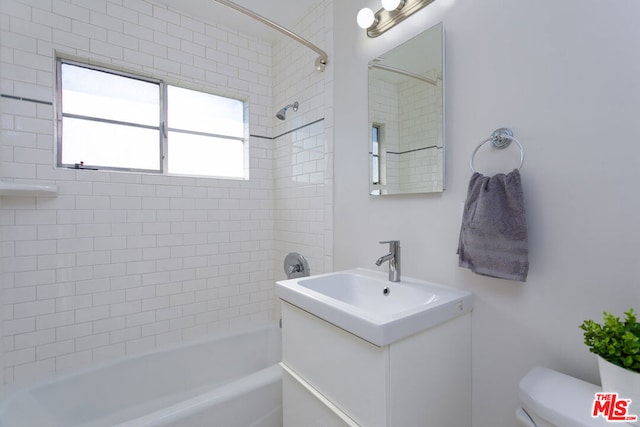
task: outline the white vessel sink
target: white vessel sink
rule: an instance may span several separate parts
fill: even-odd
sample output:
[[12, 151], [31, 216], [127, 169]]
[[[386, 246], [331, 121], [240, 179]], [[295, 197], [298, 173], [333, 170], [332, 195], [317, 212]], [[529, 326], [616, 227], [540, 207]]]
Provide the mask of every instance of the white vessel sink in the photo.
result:
[[471, 311], [473, 303], [473, 295], [469, 292], [429, 282], [404, 277], [400, 282], [390, 282], [386, 273], [363, 269], [354, 269], [338, 272], [276, 282], [276, 293], [279, 298], [364, 339], [379, 346], [383, 346]]

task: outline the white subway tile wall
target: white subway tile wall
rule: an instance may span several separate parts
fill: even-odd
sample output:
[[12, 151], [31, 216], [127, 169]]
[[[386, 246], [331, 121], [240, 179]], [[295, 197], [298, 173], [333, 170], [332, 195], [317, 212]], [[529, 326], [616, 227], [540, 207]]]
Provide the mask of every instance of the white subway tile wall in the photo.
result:
[[380, 133], [379, 137], [382, 145], [382, 150], [380, 150], [380, 163], [381, 165], [380, 176], [381, 181], [388, 192], [395, 193], [400, 191], [400, 179], [399, 156], [387, 152], [397, 152], [401, 151], [399, 134], [399, 104], [400, 106], [398, 85], [394, 83], [385, 81], [381, 79], [370, 79], [369, 96], [369, 109], [371, 116], [372, 124], [380, 125]]
[[[437, 70], [432, 70], [424, 74], [437, 82], [436, 85], [427, 84], [416, 79], [407, 79], [398, 86], [399, 96], [403, 101], [399, 106], [400, 139], [402, 143], [401, 150], [403, 154], [399, 156], [399, 170], [403, 171], [400, 181], [400, 187], [404, 192], [429, 191], [441, 191], [443, 159], [442, 154], [442, 113], [442, 84], [442, 80], [437, 78]], [[415, 151], [424, 147], [435, 147]]]
[[[307, 259], [312, 275], [332, 271], [333, 260], [332, 253], [332, 163], [333, 159], [332, 136], [333, 119], [330, 114], [332, 104], [330, 99], [332, 79], [331, 54], [328, 68], [324, 73], [312, 72], [317, 53], [289, 39], [283, 39], [274, 47], [274, 73], [278, 77], [274, 87], [274, 109], [272, 117], [278, 109], [295, 101], [299, 102], [299, 111], [288, 110], [285, 121], [275, 120], [274, 135], [278, 138], [274, 141], [275, 219], [276, 253], [274, 270], [277, 278], [284, 278], [283, 261], [288, 252], [299, 252]], [[293, 30], [326, 51], [333, 45], [331, 33], [332, 1], [322, 0], [304, 16]]]
[[[62, 370], [145, 350], [217, 331], [277, 318], [273, 281], [281, 275], [282, 253], [297, 249], [309, 256], [317, 273], [331, 266], [332, 197], [331, 192], [331, 120], [326, 119], [276, 140], [258, 137], [250, 138], [250, 181], [55, 169], [53, 107], [47, 104], [2, 97], [0, 123], [0, 176], [1, 180], [52, 181], [58, 185], [57, 197], [1, 197], [0, 218], [4, 383], [21, 382]], [[215, 26], [152, 2], [140, 0], [94, 0], [88, 3], [72, 0], [2, 0], [1, 7], [0, 93], [47, 102], [54, 102], [54, 59], [56, 53], [86, 59], [112, 67], [162, 78], [170, 82], [246, 99], [249, 104], [251, 134], [270, 137], [328, 115], [330, 108], [326, 87], [332, 83], [331, 72], [317, 73], [305, 47], [282, 40], [273, 45], [232, 29]], [[296, 29], [319, 45], [330, 46], [330, 1], [323, 0], [303, 19]], [[276, 124], [274, 114], [284, 101], [298, 96], [301, 104], [299, 119]]]
[[[380, 79], [373, 79], [369, 92], [369, 108], [373, 113], [372, 122], [382, 125], [382, 136], [384, 147], [381, 153], [382, 177], [388, 192], [410, 192], [441, 191], [442, 183], [442, 120], [442, 104], [437, 101], [442, 98], [442, 79], [437, 79], [437, 85], [427, 84], [416, 79], [405, 79], [399, 84], [384, 81]], [[437, 74], [434, 70], [425, 74], [436, 81]], [[424, 147], [435, 147], [421, 150]], [[391, 155], [388, 151], [396, 153]]]

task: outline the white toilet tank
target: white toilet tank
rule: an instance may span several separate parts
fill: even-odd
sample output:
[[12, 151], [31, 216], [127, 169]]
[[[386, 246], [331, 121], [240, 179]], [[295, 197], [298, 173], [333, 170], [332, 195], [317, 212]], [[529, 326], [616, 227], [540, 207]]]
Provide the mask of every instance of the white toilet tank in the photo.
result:
[[516, 416], [522, 425], [528, 427], [602, 427], [615, 425], [619, 427], [628, 426], [628, 424], [617, 422], [612, 424], [601, 417], [594, 418], [591, 416], [595, 394], [601, 391], [600, 387], [552, 370], [540, 367], [534, 367], [521, 380], [519, 386], [519, 397], [523, 407], [516, 410]]

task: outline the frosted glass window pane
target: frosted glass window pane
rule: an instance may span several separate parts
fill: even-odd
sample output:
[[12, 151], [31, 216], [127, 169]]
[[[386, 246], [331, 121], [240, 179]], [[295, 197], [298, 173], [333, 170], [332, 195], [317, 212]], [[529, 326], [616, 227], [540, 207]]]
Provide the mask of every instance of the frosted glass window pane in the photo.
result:
[[175, 132], [169, 132], [168, 163], [168, 172], [172, 174], [243, 178], [244, 174], [244, 145], [242, 141], [219, 138]]
[[160, 119], [160, 107], [159, 84], [154, 83], [63, 63], [61, 67], [62, 75], [62, 110], [64, 114], [73, 114], [107, 119], [146, 125], [158, 126]]
[[372, 183], [377, 184], [378, 184], [380, 180], [379, 177], [379, 161], [378, 157], [372, 155], [371, 160], [372, 179]]
[[[59, 166], [70, 166], [82, 162], [85, 167], [107, 168], [164, 172], [173, 174], [229, 178], [245, 178], [246, 137], [245, 106], [242, 101], [168, 85], [160, 81], [149, 81], [143, 77], [121, 75], [117, 72], [61, 62], [59, 70], [61, 85], [59, 94], [61, 108], [58, 113], [62, 123], [59, 145]], [[168, 132], [165, 139], [160, 128], [166, 124]], [[161, 160], [161, 154], [166, 155], [166, 161]], [[166, 113], [167, 123], [162, 119]], [[167, 152], [162, 148], [166, 142]]]
[[167, 86], [168, 106], [168, 124], [169, 128], [242, 138], [244, 134], [244, 106], [242, 101], [177, 87], [173, 86]]
[[160, 171], [159, 133], [157, 130], [98, 122], [65, 117], [62, 123], [64, 147], [62, 154], [62, 163], [70, 165], [82, 162], [87, 166], [96, 166]]
[[375, 156], [379, 154], [379, 129], [377, 126], [373, 126], [372, 129], [372, 152]]

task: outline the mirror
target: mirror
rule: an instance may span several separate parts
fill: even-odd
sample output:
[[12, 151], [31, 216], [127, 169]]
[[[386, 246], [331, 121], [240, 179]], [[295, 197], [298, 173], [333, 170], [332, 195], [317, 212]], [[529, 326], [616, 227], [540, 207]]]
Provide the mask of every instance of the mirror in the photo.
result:
[[442, 192], [444, 188], [444, 36], [443, 24], [439, 23], [415, 37], [369, 62], [368, 82], [369, 100], [370, 172], [370, 195], [386, 195]]

